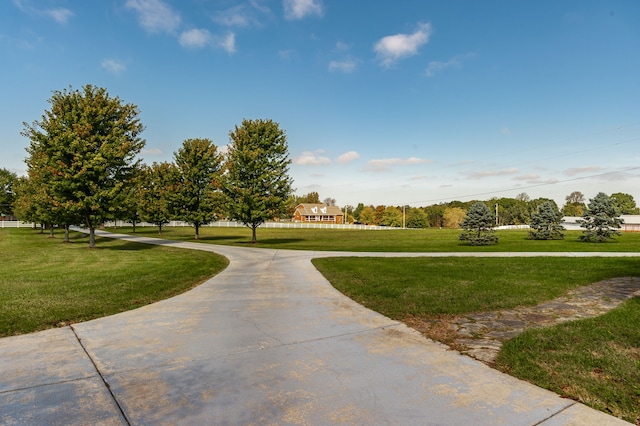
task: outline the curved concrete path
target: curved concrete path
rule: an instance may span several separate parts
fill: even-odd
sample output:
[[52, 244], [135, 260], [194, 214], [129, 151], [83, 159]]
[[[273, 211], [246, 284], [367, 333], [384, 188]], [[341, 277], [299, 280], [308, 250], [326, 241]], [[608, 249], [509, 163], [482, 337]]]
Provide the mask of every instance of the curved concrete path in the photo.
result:
[[228, 247], [107, 234], [115, 238], [194, 249], [214, 251], [230, 258], [230, 267], [206, 283], [182, 295], [132, 311], [67, 327], [21, 336], [0, 339], [0, 425], [323, 425], [327, 424], [370, 425], [619, 425], [622, 421], [499, 372], [426, 339], [408, 327], [362, 307], [336, 291], [309, 262], [315, 256], [334, 256], [338, 254]]

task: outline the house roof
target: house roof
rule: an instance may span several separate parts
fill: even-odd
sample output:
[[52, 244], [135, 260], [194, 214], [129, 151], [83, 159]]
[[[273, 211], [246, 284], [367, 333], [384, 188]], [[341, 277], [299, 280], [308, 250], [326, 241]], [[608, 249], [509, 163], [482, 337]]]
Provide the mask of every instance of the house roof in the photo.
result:
[[324, 204], [320, 203], [317, 204], [313, 203], [302, 203], [297, 206], [295, 210], [299, 210], [301, 215], [309, 216], [314, 215], [325, 215], [342, 216], [344, 215], [341, 209], [337, 206], [328, 206]]

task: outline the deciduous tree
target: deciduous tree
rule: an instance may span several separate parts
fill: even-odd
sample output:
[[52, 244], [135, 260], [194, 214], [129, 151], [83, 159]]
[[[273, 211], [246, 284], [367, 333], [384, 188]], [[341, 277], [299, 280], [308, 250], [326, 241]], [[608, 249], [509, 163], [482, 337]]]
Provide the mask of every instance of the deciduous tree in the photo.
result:
[[113, 218], [117, 206], [118, 196], [130, 182], [139, 162], [136, 157], [146, 142], [139, 137], [144, 128], [138, 118], [138, 106], [123, 103], [118, 97], [110, 97], [106, 89], [87, 85], [81, 90], [54, 91], [49, 102], [51, 106], [44, 114], [41, 120], [30, 125], [24, 123], [23, 135], [30, 139], [27, 163], [29, 168], [45, 168], [46, 176], [42, 183], [47, 186], [53, 201], [60, 209], [66, 211], [66, 219], [71, 219], [77, 224], [86, 226], [90, 232], [89, 247], [95, 247], [95, 228], [106, 220]]
[[166, 162], [158, 163], [154, 162], [152, 165], [144, 168], [141, 179], [141, 191], [139, 195], [140, 199], [141, 217], [143, 220], [158, 226], [158, 232], [161, 237], [162, 234], [162, 227], [171, 221], [173, 208], [173, 195], [176, 191], [176, 186], [179, 179], [179, 172], [174, 164]]
[[199, 231], [201, 226], [215, 220], [221, 208], [221, 198], [217, 190], [219, 182], [222, 164], [222, 157], [211, 140], [207, 139], [186, 139], [179, 150], [173, 154], [178, 171], [177, 181], [175, 185], [174, 209], [176, 217], [193, 225], [195, 232], [195, 240], [199, 239]]
[[450, 207], [445, 209], [443, 214], [444, 224], [445, 228], [459, 228], [465, 217], [466, 213], [462, 208], [456, 207]]
[[475, 202], [469, 209], [461, 225], [465, 232], [458, 237], [462, 241], [468, 241], [470, 245], [484, 245], [493, 244], [498, 242], [498, 238], [494, 233], [493, 229], [495, 221], [494, 215], [484, 202]]
[[640, 214], [640, 210], [637, 206], [633, 196], [629, 194], [623, 193], [614, 193], [610, 197], [616, 207], [622, 215], [635, 215]]
[[15, 199], [15, 185], [18, 178], [16, 174], [4, 168], [0, 169], [0, 215], [8, 216], [9, 215], [13, 215], [13, 206]]
[[581, 227], [585, 229], [579, 239], [583, 241], [604, 242], [614, 237], [612, 236], [620, 235], [619, 229], [621, 228], [622, 220], [619, 212], [613, 200], [604, 193], [600, 192], [590, 201], [585, 212], [579, 222]]
[[286, 134], [273, 120], [252, 120], [244, 119], [240, 127], [236, 126], [230, 134], [231, 143], [227, 154], [226, 165], [221, 187], [226, 197], [227, 212], [230, 218], [239, 221], [252, 230], [252, 243], [257, 242], [256, 230], [264, 222], [286, 213], [287, 201], [292, 189], [292, 180], [288, 174], [290, 162]]

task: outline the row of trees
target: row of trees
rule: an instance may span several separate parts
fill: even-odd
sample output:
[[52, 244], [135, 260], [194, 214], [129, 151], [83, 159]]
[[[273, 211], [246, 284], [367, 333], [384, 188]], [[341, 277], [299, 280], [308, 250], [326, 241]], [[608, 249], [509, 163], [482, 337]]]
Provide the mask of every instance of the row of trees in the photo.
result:
[[[372, 225], [378, 225], [395, 227], [422, 228], [436, 227], [441, 228], [460, 228], [463, 220], [472, 206], [477, 200], [467, 202], [455, 201], [422, 207], [372, 205], [366, 206], [361, 203], [356, 207], [346, 205], [347, 221], [356, 222]], [[531, 225], [535, 214], [542, 205], [549, 203], [563, 216], [582, 216], [587, 207], [583, 193], [576, 191], [567, 196], [565, 205], [560, 210], [555, 201], [547, 198], [530, 199], [526, 193], [522, 193], [514, 198], [493, 198], [483, 202], [494, 212], [494, 225]], [[621, 214], [640, 214], [640, 211], [632, 195], [624, 193], [615, 193], [610, 195], [611, 200]]]
[[13, 214], [23, 220], [65, 226], [67, 242], [69, 225], [82, 225], [90, 230], [90, 247], [95, 247], [95, 228], [108, 220], [123, 219], [135, 222], [145, 220], [158, 225], [160, 229], [173, 218], [193, 224], [198, 239], [200, 226], [214, 220], [220, 215], [239, 221], [252, 229], [252, 241], [256, 242], [256, 228], [265, 221], [284, 214], [291, 191], [292, 179], [287, 175], [290, 162], [285, 132], [272, 120], [245, 120], [230, 133], [230, 144], [224, 156], [209, 139], [187, 139], [174, 155], [174, 162], [143, 165], [136, 157], [146, 143], [140, 136], [144, 128], [138, 117], [139, 111], [135, 105], [124, 103], [117, 97], [110, 97], [105, 89], [87, 85], [81, 90], [54, 91], [42, 119], [25, 125], [22, 134], [29, 139], [26, 178], [15, 179], [11, 189], [4, 192], [11, 195], [11, 200], [0, 200], [13, 206]]
[[[585, 208], [582, 218], [578, 221], [583, 229], [583, 234], [578, 238], [582, 241], [593, 242], [604, 242], [620, 234], [619, 230], [621, 226], [620, 211], [614, 198], [601, 192], [594, 197]], [[494, 234], [495, 217], [491, 209], [484, 202], [476, 202], [470, 208], [460, 225], [465, 231], [458, 237], [462, 241], [466, 241], [472, 245], [483, 245], [494, 244], [498, 242], [498, 237]], [[564, 229], [561, 224], [563, 216], [554, 203], [549, 201], [540, 205], [536, 212], [532, 214], [530, 228], [530, 238], [539, 240], [558, 239], [564, 239]]]

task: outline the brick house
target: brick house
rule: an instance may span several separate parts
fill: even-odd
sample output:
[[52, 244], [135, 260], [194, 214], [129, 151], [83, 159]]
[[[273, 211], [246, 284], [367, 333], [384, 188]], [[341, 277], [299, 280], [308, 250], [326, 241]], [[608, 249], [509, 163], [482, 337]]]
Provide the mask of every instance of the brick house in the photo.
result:
[[324, 204], [317, 204], [303, 203], [296, 206], [293, 219], [294, 222], [324, 223], [339, 224], [344, 224], [344, 215], [340, 208], [336, 206], [328, 206]]

